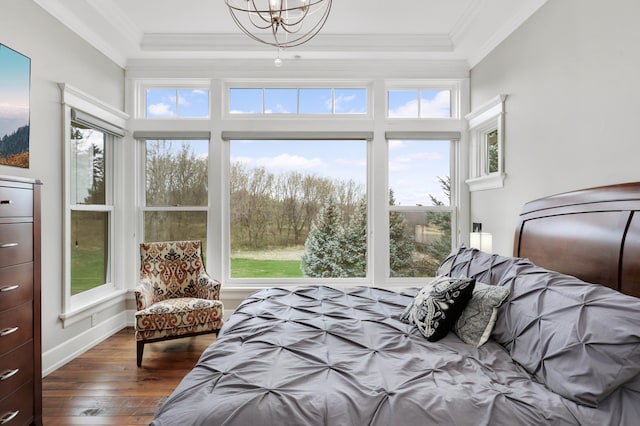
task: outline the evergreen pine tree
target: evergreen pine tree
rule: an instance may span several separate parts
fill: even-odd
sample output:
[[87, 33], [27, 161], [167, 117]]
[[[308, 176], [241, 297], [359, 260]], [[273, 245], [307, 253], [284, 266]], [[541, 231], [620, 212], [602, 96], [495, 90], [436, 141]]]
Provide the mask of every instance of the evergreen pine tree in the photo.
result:
[[309, 234], [305, 242], [305, 250], [302, 256], [301, 263], [301, 269], [305, 276], [310, 277], [346, 277], [347, 273], [343, 265], [343, 241], [344, 231], [341, 222], [341, 213], [333, 198], [329, 197], [327, 201], [318, 214], [316, 219], [312, 224]]
[[344, 251], [343, 256], [343, 265], [348, 277], [366, 277], [367, 257], [367, 206], [366, 199], [362, 199], [359, 203], [350, 220], [349, 226], [345, 234], [343, 246]]
[[[393, 277], [408, 277], [415, 276], [416, 272], [414, 267], [416, 251], [414, 241], [407, 228], [407, 223], [404, 217], [398, 212], [393, 211], [389, 213], [390, 251], [390, 275]], [[393, 193], [390, 189], [389, 200], [389, 205], [395, 205], [395, 199]]]
[[[434, 275], [439, 265], [451, 251], [451, 214], [439, 212], [429, 212], [429, 223], [441, 232], [440, 238], [432, 242], [426, 247], [426, 251], [429, 256], [429, 263], [430, 275]], [[450, 176], [437, 177], [442, 189], [447, 197], [447, 202], [450, 202]], [[446, 204], [432, 195], [430, 195], [431, 201], [434, 206], [443, 206]]]

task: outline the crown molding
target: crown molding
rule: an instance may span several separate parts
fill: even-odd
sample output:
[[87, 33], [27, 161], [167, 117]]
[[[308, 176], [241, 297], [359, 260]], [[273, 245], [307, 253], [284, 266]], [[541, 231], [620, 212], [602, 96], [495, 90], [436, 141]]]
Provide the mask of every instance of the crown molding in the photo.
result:
[[201, 78], [205, 76], [209, 78], [228, 78], [231, 74], [236, 78], [302, 78], [371, 79], [397, 79], [417, 78], [469, 78], [469, 70], [466, 60], [461, 59], [457, 60], [355, 59], [298, 59], [284, 60], [283, 66], [278, 68], [273, 65], [273, 55], [264, 59], [216, 59], [206, 58], [198, 59], [188, 58], [178, 61], [172, 58], [160, 59], [134, 59], [129, 61], [126, 68], [126, 78]]
[[[320, 34], [304, 45], [304, 49], [297, 49], [306, 52], [422, 52], [453, 52], [453, 44], [448, 35], [431, 34], [415, 35], [391, 34], [366, 34], [362, 35], [344, 34]], [[273, 47], [257, 43], [243, 34], [200, 34], [186, 33], [178, 34], [150, 33], [143, 36], [140, 45], [143, 52], [173, 52], [177, 51], [204, 52], [218, 51], [229, 52], [274, 51]]]

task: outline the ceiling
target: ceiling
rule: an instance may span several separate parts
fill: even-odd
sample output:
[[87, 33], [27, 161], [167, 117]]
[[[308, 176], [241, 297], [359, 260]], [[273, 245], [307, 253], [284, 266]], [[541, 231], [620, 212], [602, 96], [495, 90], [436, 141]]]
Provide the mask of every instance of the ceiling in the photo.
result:
[[[285, 50], [280, 56], [304, 59], [385, 59], [464, 60], [471, 68], [476, 64], [548, 0], [396, 0], [392, 1], [372, 0], [335, 0], [326, 24], [319, 34], [307, 44]], [[187, 58], [200, 59], [243, 59], [274, 58], [276, 49], [251, 40], [236, 27], [223, 0], [32, 0], [123, 68], [133, 60]]]

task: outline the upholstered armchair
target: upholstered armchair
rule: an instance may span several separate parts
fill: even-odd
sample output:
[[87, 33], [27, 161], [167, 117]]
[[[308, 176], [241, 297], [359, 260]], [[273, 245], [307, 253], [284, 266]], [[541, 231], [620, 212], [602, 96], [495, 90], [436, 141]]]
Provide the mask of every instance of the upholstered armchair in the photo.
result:
[[223, 305], [219, 300], [220, 283], [208, 276], [203, 263], [200, 241], [174, 241], [172, 242], [149, 242], [140, 244], [140, 281], [135, 293], [137, 308], [135, 315], [135, 335], [137, 343], [137, 366], [141, 367], [144, 345], [148, 343], [208, 333], [217, 333], [223, 324]]

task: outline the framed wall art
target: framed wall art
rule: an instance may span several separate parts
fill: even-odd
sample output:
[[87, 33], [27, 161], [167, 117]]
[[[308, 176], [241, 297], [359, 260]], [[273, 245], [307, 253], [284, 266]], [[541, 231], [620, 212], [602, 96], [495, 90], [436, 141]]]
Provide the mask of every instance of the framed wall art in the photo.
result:
[[29, 168], [30, 110], [30, 59], [16, 51], [0, 43], [0, 164], [25, 168]]

